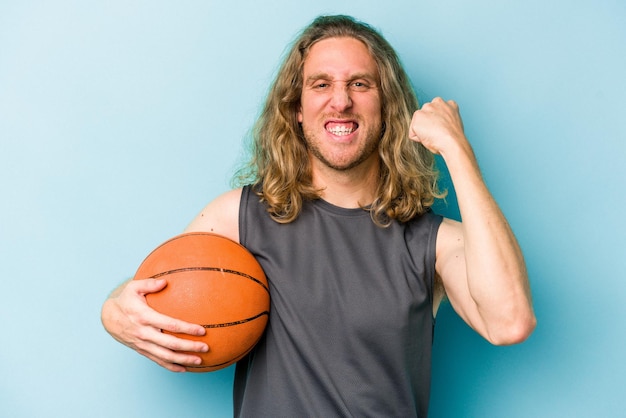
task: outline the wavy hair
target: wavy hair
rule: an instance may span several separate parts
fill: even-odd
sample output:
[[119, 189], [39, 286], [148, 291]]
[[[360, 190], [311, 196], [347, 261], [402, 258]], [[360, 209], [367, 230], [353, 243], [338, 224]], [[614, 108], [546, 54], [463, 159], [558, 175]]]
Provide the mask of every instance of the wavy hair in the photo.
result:
[[363, 42], [376, 62], [379, 72], [382, 109], [383, 132], [378, 149], [381, 162], [375, 201], [367, 207], [375, 223], [382, 226], [388, 225], [392, 219], [404, 222], [428, 210], [436, 198], [445, 196], [438, 189], [438, 176], [433, 155], [424, 146], [409, 139], [409, 127], [413, 112], [418, 109], [418, 100], [398, 57], [391, 45], [372, 27], [349, 16], [319, 16], [301, 33], [288, 52], [270, 89], [260, 115], [252, 131], [252, 155], [247, 165], [239, 171], [239, 184], [252, 183], [258, 195], [268, 205], [268, 211], [274, 220], [280, 223], [289, 223], [297, 218], [305, 200], [320, 199], [320, 191], [313, 186], [308, 153], [297, 116], [303, 84], [303, 64], [312, 45], [324, 39], [339, 37], [351, 37]]

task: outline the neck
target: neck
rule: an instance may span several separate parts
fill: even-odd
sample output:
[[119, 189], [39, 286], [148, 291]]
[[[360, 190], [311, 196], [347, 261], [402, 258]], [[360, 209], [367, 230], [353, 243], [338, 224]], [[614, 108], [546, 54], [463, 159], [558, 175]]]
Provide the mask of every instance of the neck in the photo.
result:
[[314, 167], [313, 172], [313, 183], [315, 187], [321, 190], [321, 197], [326, 201], [336, 206], [347, 208], [358, 208], [371, 204], [375, 198], [377, 185], [377, 179], [379, 170], [378, 159], [372, 164], [363, 164], [349, 170], [337, 170], [327, 167]]

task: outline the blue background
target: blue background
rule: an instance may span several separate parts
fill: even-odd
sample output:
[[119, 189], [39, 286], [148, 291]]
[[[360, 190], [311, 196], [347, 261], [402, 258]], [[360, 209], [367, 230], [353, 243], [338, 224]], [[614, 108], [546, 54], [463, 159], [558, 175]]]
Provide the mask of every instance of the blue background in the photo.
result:
[[[469, 330], [446, 304], [440, 313], [436, 335], [431, 417], [624, 417], [626, 252], [625, 191], [626, 4], [622, 0], [400, 1], [233, 2], [203, 1], [0, 1], [0, 277], [3, 285], [0, 306], [0, 415], [10, 417], [225, 417], [231, 413], [232, 368], [209, 374], [171, 374], [114, 341], [100, 326], [99, 311], [103, 300], [113, 288], [132, 274], [149, 250], [181, 230], [209, 200], [229, 188], [229, 180], [242, 155], [243, 144], [283, 52], [298, 30], [320, 13], [349, 13], [378, 27], [401, 55], [422, 101], [441, 96], [457, 100], [487, 182], [517, 234], [527, 259], [539, 325], [527, 343], [512, 347], [492, 347]], [[443, 212], [456, 217], [453, 195]]]

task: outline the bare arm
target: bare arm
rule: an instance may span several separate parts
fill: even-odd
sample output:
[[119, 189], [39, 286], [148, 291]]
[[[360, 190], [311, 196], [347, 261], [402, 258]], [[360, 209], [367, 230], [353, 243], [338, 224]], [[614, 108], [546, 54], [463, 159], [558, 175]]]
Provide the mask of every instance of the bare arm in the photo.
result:
[[[168, 283], [162, 279], [147, 279], [143, 280], [129, 280], [115, 289], [104, 303], [101, 312], [101, 319], [104, 327], [116, 340], [152, 360], [166, 369], [177, 372], [185, 372], [185, 366], [199, 365], [201, 358], [195, 355], [181, 352], [197, 353], [205, 352], [210, 349], [205, 343], [181, 338], [162, 332], [161, 330], [192, 335], [204, 335], [205, 331], [203, 327], [197, 324], [192, 324], [160, 314], [147, 305], [145, 295], [162, 290]], [[238, 214], [240, 190], [234, 190], [219, 197], [209, 204], [187, 228], [185, 232], [202, 231], [218, 233], [238, 241]]]
[[446, 219], [441, 225], [438, 236], [436, 270], [451, 304], [460, 316], [473, 328], [492, 343], [500, 345], [517, 343], [526, 339], [535, 327], [536, 321], [533, 311], [525, 263], [517, 241], [504, 216], [484, 183], [471, 147], [464, 134], [457, 103], [435, 99], [414, 114], [411, 129], [412, 138], [443, 157], [448, 167], [457, 195], [462, 223]]

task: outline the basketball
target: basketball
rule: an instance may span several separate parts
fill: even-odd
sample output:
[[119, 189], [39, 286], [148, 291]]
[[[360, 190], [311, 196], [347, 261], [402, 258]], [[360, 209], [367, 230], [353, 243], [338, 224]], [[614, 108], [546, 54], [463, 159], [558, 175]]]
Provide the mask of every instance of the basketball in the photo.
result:
[[224, 368], [243, 358], [256, 344], [264, 332], [269, 313], [269, 291], [266, 277], [259, 263], [245, 247], [223, 236], [211, 233], [201, 233], [193, 232], [179, 235], [163, 243], [149, 254], [136, 271], [134, 279], [163, 278], [167, 280], [167, 286], [159, 292], [146, 295], [148, 305], [160, 313], [205, 327], [206, 333], [201, 337], [184, 334], [173, 334], [181, 338], [199, 340], [208, 344], [210, 350], [206, 353], [192, 353], [203, 358], [199, 366], [187, 366], [187, 370], [194, 372], [209, 372]]

